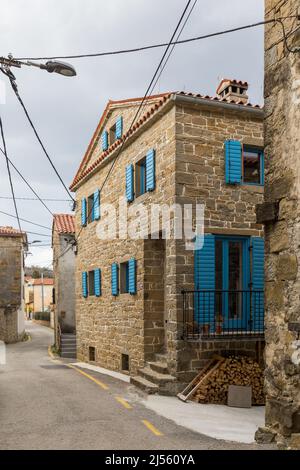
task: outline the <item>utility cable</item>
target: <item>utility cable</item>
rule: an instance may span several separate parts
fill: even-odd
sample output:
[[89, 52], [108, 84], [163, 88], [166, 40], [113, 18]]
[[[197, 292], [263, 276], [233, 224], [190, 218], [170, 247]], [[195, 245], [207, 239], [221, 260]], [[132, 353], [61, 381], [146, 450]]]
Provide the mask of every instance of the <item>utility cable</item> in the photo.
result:
[[18, 226], [21, 233], [22, 232], [20, 220], [18, 212], [17, 204], [16, 202], [14, 189], [10, 168], [10, 164], [7, 153], [6, 143], [4, 133], [3, 125], [1, 115], [0, 118], [0, 123], [2, 142], [3, 142], [4, 154], [6, 159], [6, 163], [10, 186], [13, 199], [16, 216], [15, 216], [18, 222]]
[[1, 210], [0, 209], [0, 213], [4, 215], [12, 218], [16, 218], [21, 221], [28, 223], [32, 225], [52, 231], [52, 228], [36, 223], [26, 219], [21, 218], [11, 214], [5, 212]]
[[74, 203], [75, 201], [55, 166], [40, 137], [30, 117], [26, 107], [21, 97], [20, 96], [16, 82], [16, 78], [10, 70], [5, 70], [1, 67], [0, 69], [9, 79], [13, 90], [18, 100], [22, 107], [30, 125], [33, 130], [36, 137], [43, 151], [51, 165], [58, 178], [66, 191], [69, 197], [70, 197]]
[[23, 60], [34, 61], [44, 60], [67, 59], [76, 59], [96, 57], [110, 56], [115, 55], [139, 52], [152, 49], [165, 47], [169, 45], [177, 45], [189, 43], [223, 35], [232, 33], [257, 27], [276, 22], [275, 21], [295, 18], [299, 18], [299, 15], [292, 15], [284, 17], [276, 19], [272, 19], [258, 22], [229, 29], [211, 33], [204, 35], [194, 37], [168, 43], [161, 43], [145, 46], [128, 49], [123, 49], [119, 50], [102, 52], [81, 54], [65, 55], [59, 55], [40, 57], [21, 57], [15, 59], [23, 62]]

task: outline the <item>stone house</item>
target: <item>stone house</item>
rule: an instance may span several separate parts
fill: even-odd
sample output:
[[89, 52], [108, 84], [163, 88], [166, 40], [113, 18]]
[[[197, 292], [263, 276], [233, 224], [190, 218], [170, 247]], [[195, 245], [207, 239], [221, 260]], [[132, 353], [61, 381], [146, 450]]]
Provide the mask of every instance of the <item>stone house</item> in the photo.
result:
[[51, 278], [40, 278], [32, 280], [33, 304], [33, 313], [41, 312], [45, 311], [46, 312], [50, 312], [52, 301], [53, 303], [53, 292], [54, 280]]
[[[286, 46], [284, 39], [282, 24], [274, 22], [267, 25], [265, 35], [265, 104], [266, 180], [265, 203], [257, 209], [257, 221], [265, 223], [266, 249], [265, 275], [266, 279], [266, 382], [266, 428], [257, 432], [257, 439], [265, 441], [275, 439], [281, 448], [300, 449], [300, 269], [299, 217], [300, 213], [300, 148], [299, 144], [300, 128], [300, 45], [299, 22], [300, 8], [299, 0], [265, 0], [265, 20], [287, 17], [283, 22], [288, 39]], [[298, 28], [298, 33], [289, 34]]]
[[[76, 193], [76, 234], [77, 242], [76, 273], [76, 323], [78, 360], [94, 362], [110, 369], [130, 373], [133, 383], [153, 392], [173, 393], [192, 378], [215, 352], [228, 354], [234, 351], [255, 356], [261, 352], [263, 344], [263, 226], [256, 223], [255, 205], [262, 202], [264, 189], [263, 110], [248, 103], [247, 82], [223, 79], [215, 97], [179, 92], [155, 95], [148, 98], [136, 123], [131, 127], [131, 122], [141, 102], [141, 98], [109, 102], [103, 114], [71, 186]], [[204, 207], [204, 234], [197, 235], [198, 249], [181, 236], [177, 237], [178, 221], [199, 228], [196, 216], [196, 203]], [[162, 213], [162, 207], [171, 208], [170, 224]], [[152, 215], [160, 213], [152, 225]], [[128, 222], [128, 231], [124, 227], [124, 220]], [[116, 218], [110, 215], [116, 209]]]
[[69, 214], [55, 214], [53, 220], [52, 241], [53, 255], [54, 285], [54, 316], [55, 332], [59, 323], [61, 333], [76, 333], [75, 312], [75, 250], [72, 244], [75, 239], [75, 219], [73, 215]]
[[24, 258], [25, 252], [28, 248], [27, 234], [11, 227], [0, 227], [0, 340], [9, 343], [17, 342], [23, 339], [25, 326], [24, 321], [25, 310], [24, 293]]

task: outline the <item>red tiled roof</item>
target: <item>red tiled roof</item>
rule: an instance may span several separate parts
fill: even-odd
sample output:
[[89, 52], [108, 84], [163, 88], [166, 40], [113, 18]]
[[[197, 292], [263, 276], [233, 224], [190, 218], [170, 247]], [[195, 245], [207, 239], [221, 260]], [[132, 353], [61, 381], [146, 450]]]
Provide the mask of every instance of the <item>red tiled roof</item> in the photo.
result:
[[[253, 105], [250, 103], [238, 102], [217, 96], [213, 97], [206, 95], [204, 96], [200, 94], [181, 92], [174, 92], [172, 93], [167, 93], [160, 95], [156, 95], [155, 98], [161, 97], [161, 99], [148, 111], [142, 116], [136, 124], [131, 128], [119, 139], [110, 146], [107, 150], [103, 152], [96, 161], [84, 170], [83, 169], [85, 163], [87, 163], [96, 138], [99, 132], [109, 107], [113, 104], [133, 101], [137, 101], [138, 98], [120, 101], [109, 101], [109, 102], [102, 116], [85, 155], [74, 179], [70, 187], [72, 191], [79, 182], [92, 172], [117, 148], [132, 135], [147, 121], [167, 102], [174, 96], [184, 96], [198, 98], [209, 101], [216, 101], [223, 104], [236, 105], [237, 107], [254, 108], [262, 109], [259, 105]], [[241, 82], [244, 84], [247, 82]]]
[[14, 228], [10, 226], [0, 226], [0, 236], [17, 237], [22, 237], [26, 236], [26, 233]]
[[43, 285], [48, 286], [46, 285], [50, 286], [54, 284], [54, 280], [51, 278], [45, 278], [43, 279], [39, 278], [37, 279], [33, 279], [32, 284], [35, 286], [39, 286]]
[[74, 215], [68, 214], [54, 214], [54, 224], [56, 231], [57, 231], [62, 234], [75, 234], [75, 219]]
[[217, 89], [216, 93], [218, 94], [222, 86], [225, 82], [229, 82], [235, 85], [244, 87], [248, 87], [248, 82], [234, 79], [230, 79], [224, 78], [220, 83]]

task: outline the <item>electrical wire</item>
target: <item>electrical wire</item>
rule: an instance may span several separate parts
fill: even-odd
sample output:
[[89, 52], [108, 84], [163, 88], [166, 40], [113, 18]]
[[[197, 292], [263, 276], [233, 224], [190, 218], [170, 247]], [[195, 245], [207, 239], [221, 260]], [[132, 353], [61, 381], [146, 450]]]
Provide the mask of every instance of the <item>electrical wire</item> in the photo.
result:
[[16, 216], [15, 216], [18, 222], [18, 226], [21, 233], [22, 232], [20, 220], [18, 212], [17, 204], [16, 202], [14, 189], [10, 168], [10, 163], [8, 159], [6, 144], [4, 133], [3, 125], [1, 115], [0, 117], [0, 123], [2, 142], [3, 142], [4, 154], [6, 159], [6, 163], [9, 180], [12, 195], [13, 199]]
[[16, 82], [16, 78], [15, 77], [10, 70], [5, 70], [1, 67], [0, 69], [9, 79], [12, 88], [20, 104], [23, 109], [26, 116], [30, 125], [33, 130], [36, 137], [43, 151], [51, 165], [58, 178], [63, 186], [68, 195], [72, 200], [75, 204], [75, 201], [70, 192], [59, 173], [51, 158], [44, 145], [41, 139], [33, 122], [30, 117], [26, 107], [21, 97], [20, 96]]
[[[129, 130], [132, 128], [141, 110], [150, 90], [165, 59], [171, 46], [173, 41], [189, 7], [192, 0], [188, 0], [188, 1], [174, 31], [165, 51], [157, 67], [143, 98], [141, 101], [137, 111], [130, 125]], [[118, 152], [110, 167], [108, 172], [105, 177], [100, 189], [100, 194], [103, 189], [109, 177], [112, 172], [119, 157], [123, 149], [126, 140], [123, 140]], [[88, 217], [89, 218], [94, 208], [95, 202], [94, 200], [89, 212]], [[76, 238], [76, 242], [80, 236], [83, 229], [83, 226], [82, 226]]]
[[139, 52], [152, 49], [165, 47], [169, 45], [177, 45], [189, 43], [223, 35], [232, 33], [257, 27], [276, 22], [276, 21], [281, 20], [296, 18], [298, 18], [298, 15], [291, 15], [289, 16], [283, 17], [276, 19], [272, 19], [258, 22], [229, 29], [194, 37], [168, 43], [161, 43], [145, 46], [138, 47], [129, 49], [123, 49], [119, 50], [102, 52], [81, 54], [65, 55], [58, 55], [39, 57], [19, 57], [15, 59], [21, 61], [25, 60], [32, 61], [44, 60], [67, 59], [76, 59], [98, 57], [117, 55], [131, 53]]
[[[54, 199], [49, 198], [45, 198], [39, 199], [39, 198], [21, 197], [15, 197], [16, 200], [27, 201], [40, 201], [40, 200], [48, 202], [71, 202], [71, 200], [69, 199], [58, 199], [52, 198]], [[14, 198], [7, 196], [0, 196], [0, 199], [5, 200], [11, 200]], [[0, 150], [1, 152], [1, 147]]]
[[26, 219], [21, 218], [11, 214], [5, 212], [1, 210], [0, 209], [0, 213], [6, 216], [13, 218], [18, 218], [19, 220], [41, 228], [44, 228], [48, 230], [52, 231], [52, 228], [50, 228], [46, 226], [30, 221]]

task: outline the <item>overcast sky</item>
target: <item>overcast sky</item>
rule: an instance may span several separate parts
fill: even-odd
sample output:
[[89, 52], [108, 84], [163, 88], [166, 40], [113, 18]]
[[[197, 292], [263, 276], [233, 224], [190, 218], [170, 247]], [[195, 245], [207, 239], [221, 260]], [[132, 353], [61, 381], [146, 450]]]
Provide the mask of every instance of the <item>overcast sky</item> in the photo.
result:
[[[168, 42], [186, 4], [185, 0], [1, 0], [0, 33], [0, 57], [11, 53], [16, 57], [80, 54], [140, 46], [160, 42]], [[67, 78], [28, 67], [14, 70], [21, 95], [57, 168], [69, 187], [108, 99], [121, 99], [136, 96], [143, 96], [162, 54], [163, 48], [147, 52], [100, 58], [71, 60], [77, 71], [77, 78]], [[176, 47], [155, 92], [182, 90], [214, 95], [218, 83], [223, 76], [249, 81], [250, 85], [250, 101], [255, 104], [263, 104], [263, 27], [258, 28]], [[4, 125], [9, 156], [18, 168], [42, 197], [64, 199], [68, 197], [38, 145], [22, 111], [15, 97], [7, 85], [6, 104], [0, 104], [0, 110]], [[263, 0], [199, 0], [181, 38], [187, 38], [263, 20]], [[20, 217], [51, 227], [51, 217], [39, 201], [18, 201]], [[1, 198], [10, 195], [4, 157], [0, 153], [0, 210], [14, 214], [12, 201]], [[49, 247], [31, 249], [26, 261], [27, 265], [38, 264], [45, 266], [51, 263], [52, 253]], [[32, 193], [13, 171], [13, 176], [17, 197], [32, 197]], [[70, 212], [70, 202], [47, 202], [53, 212]], [[22, 222], [22, 229], [51, 235], [51, 232]], [[17, 225], [15, 220], [0, 214], [0, 225]], [[38, 235], [29, 235], [29, 241], [42, 240], [49, 245], [52, 239]]]

